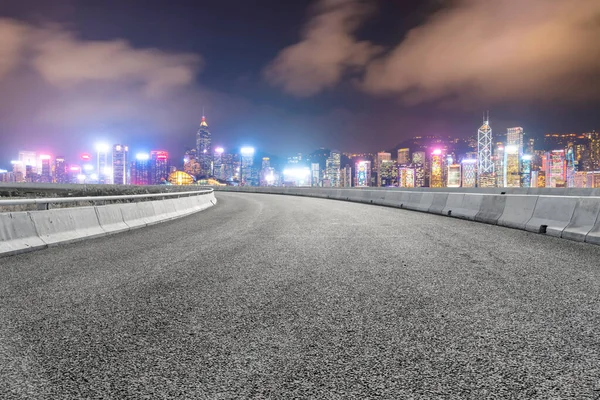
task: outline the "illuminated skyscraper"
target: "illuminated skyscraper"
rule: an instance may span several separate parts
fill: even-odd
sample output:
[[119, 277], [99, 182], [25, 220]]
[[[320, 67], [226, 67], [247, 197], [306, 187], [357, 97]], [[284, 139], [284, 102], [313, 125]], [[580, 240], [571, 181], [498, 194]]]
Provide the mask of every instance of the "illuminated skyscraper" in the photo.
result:
[[397, 161], [399, 166], [404, 166], [410, 164], [410, 149], [408, 148], [402, 148], [398, 150], [397, 159]]
[[575, 153], [574, 144], [569, 141], [566, 153], [566, 187], [574, 187], [574, 181], [576, 170]]
[[42, 167], [41, 170], [41, 182], [48, 183], [52, 182], [51, 165], [51, 156], [49, 155], [40, 155], [39, 158], [41, 162]]
[[518, 146], [519, 145], [511, 144], [505, 146], [504, 151], [504, 187], [521, 187], [520, 168], [520, 156]]
[[350, 166], [346, 165], [345, 167], [340, 170], [340, 187], [342, 187], [347, 188], [352, 187], [352, 170]]
[[251, 147], [242, 147], [241, 150], [240, 173], [240, 184], [243, 185], [253, 186], [257, 184], [254, 181], [254, 159], [255, 149]]
[[523, 154], [523, 150], [524, 132], [522, 127], [516, 127], [512, 128], [507, 128], [507, 146], [516, 146], [518, 155], [520, 156]]
[[224, 150], [221, 146], [214, 149], [212, 165], [212, 170], [211, 175], [218, 179], [224, 180], [225, 178], [224, 174], [225, 170], [223, 162], [223, 156]]
[[491, 187], [495, 186], [494, 164], [492, 160], [492, 130], [489, 121], [489, 113], [488, 117], [484, 119], [482, 126], [478, 130], [478, 166], [477, 170], [478, 176], [478, 187]]
[[394, 186], [397, 180], [397, 170], [395, 167], [396, 163], [390, 159], [388, 160], [384, 160], [380, 161], [378, 169], [378, 174], [379, 186], [385, 187]]
[[431, 155], [431, 164], [430, 183], [430, 187], [435, 188], [439, 188], [444, 187], [443, 170], [443, 155], [441, 149], [435, 149]]
[[462, 163], [462, 187], [476, 187], [476, 171], [477, 159], [463, 159], [461, 165]]
[[377, 153], [376, 164], [377, 181], [376, 186], [379, 186], [378, 187], [382, 186], [382, 172], [381, 168], [383, 164], [384, 161], [390, 161], [391, 159], [391, 154], [386, 152], [379, 152]]
[[128, 146], [119, 144], [113, 145], [112, 162], [113, 183], [119, 185], [128, 184], [127, 174], [128, 156]]
[[38, 165], [36, 152], [32, 151], [19, 151], [18, 156], [18, 163], [14, 163], [14, 168], [13, 172], [22, 172], [25, 177], [26, 174], [26, 167], [30, 166], [33, 172], [36, 173], [38, 172]]
[[312, 187], [316, 187], [320, 186], [321, 182], [320, 171], [320, 164], [318, 163], [311, 163], [311, 185]]
[[447, 176], [447, 187], [460, 187], [461, 185], [461, 164], [449, 164], [447, 167], [448, 171]]
[[110, 177], [108, 165], [108, 153], [110, 149], [109, 145], [103, 143], [99, 143], [94, 147], [96, 147], [97, 165], [96, 173], [98, 177], [98, 183], [103, 184], [110, 183]]
[[411, 188], [415, 187], [416, 175], [415, 168], [405, 167], [399, 167], [398, 174], [398, 186], [405, 188]]
[[340, 175], [341, 153], [336, 150], [332, 150], [329, 157], [326, 160], [325, 179], [329, 180], [329, 185], [332, 187], [340, 187]]
[[505, 148], [503, 142], [496, 143], [493, 159], [495, 166], [496, 175], [495, 180], [495, 187], [505, 187], [505, 175], [504, 171], [505, 161], [504, 156], [505, 158]]
[[522, 158], [521, 179], [521, 187], [527, 187], [525, 188], [531, 187], [532, 177], [532, 155], [528, 154], [524, 154]]
[[54, 169], [55, 182], [58, 183], [68, 183], [68, 178], [66, 168], [65, 158], [61, 156], [59, 156], [55, 158]]
[[413, 152], [412, 159], [412, 163], [415, 170], [415, 187], [425, 187], [427, 183], [427, 178], [426, 157], [426, 153], [422, 151]]
[[200, 168], [200, 176], [204, 176], [207, 177], [211, 175], [212, 169], [212, 159], [211, 134], [208, 127], [205, 116], [202, 116], [201, 122], [196, 137], [196, 155]]
[[168, 160], [168, 152], [160, 150], [151, 151], [150, 158], [150, 184], [156, 185], [163, 183], [167, 181], [169, 175]]
[[131, 163], [131, 172], [130, 174], [131, 184], [136, 185], [147, 185], [151, 184], [152, 180], [151, 181], [150, 155], [146, 153], [140, 153], [136, 155], [136, 160]]
[[555, 188], [556, 187], [566, 187], [566, 163], [565, 150], [553, 150], [549, 155], [548, 169], [549, 169], [546, 173], [546, 186]]
[[371, 161], [360, 161], [356, 163], [356, 168], [355, 187], [366, 187], [371, 186]]

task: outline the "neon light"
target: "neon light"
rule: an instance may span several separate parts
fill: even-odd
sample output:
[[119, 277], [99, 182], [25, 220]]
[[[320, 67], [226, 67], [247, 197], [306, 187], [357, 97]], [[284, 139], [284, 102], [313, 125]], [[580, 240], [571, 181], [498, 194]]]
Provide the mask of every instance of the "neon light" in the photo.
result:
[[41, 155], [39, 156], [40, 160], [50, 160], [51, 158], [51, 156], [49, 155]]
[[442, 154], [442, 150], [440, 149], [436, 149], [431, 153], [434, 155], [440, 155]]

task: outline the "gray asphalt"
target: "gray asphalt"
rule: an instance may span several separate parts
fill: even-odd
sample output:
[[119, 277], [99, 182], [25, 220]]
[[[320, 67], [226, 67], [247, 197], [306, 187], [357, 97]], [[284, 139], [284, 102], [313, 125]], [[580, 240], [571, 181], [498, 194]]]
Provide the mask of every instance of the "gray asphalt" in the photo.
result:
[[218, 205], [196, 215], [131, 232], [0, 259], [0, 399], [129, 399], [195, 398], [200, 399], [262, 398], [387, 399], [600, 398], [600, 247], [505, 228], [403, 210], [322, 199], [239, 193], [217, 193]]

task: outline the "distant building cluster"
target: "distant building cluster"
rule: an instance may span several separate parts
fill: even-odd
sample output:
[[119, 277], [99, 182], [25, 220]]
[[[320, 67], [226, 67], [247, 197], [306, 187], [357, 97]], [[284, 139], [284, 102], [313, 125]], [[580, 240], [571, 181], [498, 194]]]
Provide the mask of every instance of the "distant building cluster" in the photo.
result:
[[541, 144], [528, 137], [522, 127], [509, 128], [501, 141], [494, 140], [489, 118], [485, 118], [482, 124], [468, 140], [436, 136], [416, 137], [404, 142], [391, 152], [365, 153], [347, 153], [323, 148], [309, 154], [297, 154], [282, 161], [259, 156], [253, 147], [243, 147], [233, 152], [212, 145], [212, 137], [204, 115], [196, 135], [196, 145], [183, 154], [183, 168], [174, 165], [167, 151], [156, 150], [131, 156], [127, 144], [97, 145], [94, 153], [82, 153], [76, 163], [68, 163], [65, 158], [21, 150], [12, 164], [12, 171], [0, 171], [0, 181], [9, 182], [87, 183], [149, 185], [164, 184], [213, 184], [250, 186], [377, 187], [551, 187], [600, 188], [600, 134], [594, 131], [580, 134], [546, 134]]

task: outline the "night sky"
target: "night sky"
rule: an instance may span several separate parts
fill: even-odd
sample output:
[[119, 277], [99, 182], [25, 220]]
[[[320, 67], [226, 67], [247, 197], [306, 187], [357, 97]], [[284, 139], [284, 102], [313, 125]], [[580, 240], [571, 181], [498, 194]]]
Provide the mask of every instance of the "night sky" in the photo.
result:
[[498, 135], [511, 126], [523, 126], [527, 134], [586, 132], [600, 128], [600, 0], [420, 0], [324, 0], [310, 1], [252, 0], [162, 0], [0, 0], [0, 167], [6, 168], [19, 150], [30, 149], [73, 158], [82, 151], [92, 152], [96, 142], [129, 144], [133, 152], [164, 148], [180, 158], [186, 148], [193, 147], [203, 107], [213, 136], [213, 143], [233, 152], [243, 145], [252, 145], [261, 151], [284, 156], [324, 147], [356, 152], [389, 150], [403, 140], [416, 135], [446, 135], [466, 137], [475, 134], [484, 110], [490, 110], [491, 126]]

